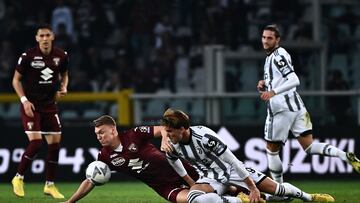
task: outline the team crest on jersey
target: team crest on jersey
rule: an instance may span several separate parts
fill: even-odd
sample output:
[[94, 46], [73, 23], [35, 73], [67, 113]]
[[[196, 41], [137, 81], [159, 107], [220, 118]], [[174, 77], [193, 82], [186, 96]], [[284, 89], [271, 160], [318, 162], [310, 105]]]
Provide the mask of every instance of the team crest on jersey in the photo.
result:
[[34, 126], [34, 122], [27, 122], [27, 124], [28, 130], [32, 130]]
[[132, 142], [128, 148], [129, 151], [133, 152], [137, 152], [138, 150], [138, 148], [136, 144], [133, 143]]
[[111, 163], [115, 166], [120, 166], [124, 164], [126, 160], [122, 157], [118, 157], [116, 158], [112, 160], [111, 159]]
[[53, 58], [53, 60], [56, 66], [60, 65], [59, 64], [60, 58], [56, 57], [57, 58]]
[[32, 61], [31, 64], [32, 67], [38, 69], [46, 67], [45, 66], [45, 62], [43, 61]]

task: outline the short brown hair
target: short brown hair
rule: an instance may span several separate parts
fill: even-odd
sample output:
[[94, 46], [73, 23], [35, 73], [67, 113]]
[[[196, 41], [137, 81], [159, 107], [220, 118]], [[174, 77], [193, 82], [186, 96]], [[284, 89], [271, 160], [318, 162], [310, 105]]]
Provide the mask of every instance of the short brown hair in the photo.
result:
[[94, 120], [93, 123], [94, 127], [98, 127], [104, 125], [109, 125], [116, 126], [116, 122], [115, 121], [111, 116], [107, 115], [104, 115]]
[[183, 126], [186, 130], [187, 129], [190, 127], [190, 123], [189, 116], [185, 113], [183, 111], [169, 108], [165, 111], [161, 120], [160, 121], [160, 125], [164, 126], [168, 126], [172, 128], [179, 129]]
[[278, 38], [281, 36], [280, 33], [278, 26], [275, 24], [269, 24], [271, 25], [267, 25], [263, 30], [263, 31], [266, 30], [273, 31], [275, 33], [275, 37]]

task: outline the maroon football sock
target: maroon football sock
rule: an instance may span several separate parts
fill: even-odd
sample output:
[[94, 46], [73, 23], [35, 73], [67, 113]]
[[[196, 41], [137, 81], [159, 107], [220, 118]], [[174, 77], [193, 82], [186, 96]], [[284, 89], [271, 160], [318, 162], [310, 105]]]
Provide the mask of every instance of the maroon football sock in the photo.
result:
[[49, 144], [48, 147], [48, 152], [46, 162], [46, 181], [51, 181], [53, 182], [55, 178], [56, 171], [58, 164], [58, 159], [59, 155], [60, 145], [59, 143], [54, 143], [56, 144]]
[[32, 140], [28, 145], [24, 153], [23, 154], [19, 165], [17, 171], [18, 174], [23, 175], [30, 165], [38, 152], [40, 149], [42, 144], [42, 140]]

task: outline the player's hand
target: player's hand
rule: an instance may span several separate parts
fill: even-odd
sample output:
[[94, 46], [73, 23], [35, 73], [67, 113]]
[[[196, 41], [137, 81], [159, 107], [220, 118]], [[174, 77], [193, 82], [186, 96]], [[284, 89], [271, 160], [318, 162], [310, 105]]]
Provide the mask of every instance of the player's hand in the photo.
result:
[[34, 116], [35, 107], [34, 106], [30, 101], [27, 101], [23, 102], [23, 105], [25, 113], [27, 116], [33, 118]]
[[260, 98], [264, 101], [269, 101], [271, 97], [272, 98], [275, 94], [275, 93], [272, 89], [272, 91], [261, 92]]
[[173, 152], [173, 150], [174, 150], [170, 140], [167, 136], [163, 136], [161, 143], [161, 145], [160, 150], [164, 152], [169, 153]]
[[61, 97], [65, 96], [67, 93], [67, 89], [65, 88], [61, 88], [58, 92], [57, 90], [56, 96], [56, 100], [57, 100]]
[[265, 80], [259, 80], [257, 86], [257, 90], [260, 92], [264, 92], [265, 88]]
[[263, 202], [260, 200], [262, 200], [260, 196], [260, 192], [257, 188], [253, 188], [255, 189], [250, 190], [249, 199], [250, 199], [250, 203], [254, 203]]

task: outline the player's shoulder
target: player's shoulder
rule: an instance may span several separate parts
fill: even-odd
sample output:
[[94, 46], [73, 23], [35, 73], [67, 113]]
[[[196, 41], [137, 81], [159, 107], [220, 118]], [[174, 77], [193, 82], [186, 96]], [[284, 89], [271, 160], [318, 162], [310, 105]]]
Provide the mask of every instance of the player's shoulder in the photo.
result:
[[28, 49], [20, 55], [22, 56], [20, 57], [28, 57], [26, 58], [32, 57], [38, 55], [39, 55], [39, 49], [37, 47], [33, 47]]
[[64, 50], [58, 47], [53, 47], [53, 53], [54, 55], [58, 55], [63, 57], [67, 57], [68, 55], [68, 53]]
[[289, 54], [286, 49], [282, 47], [278, 47], [274, 52], [275, 56], [289, 56]]

